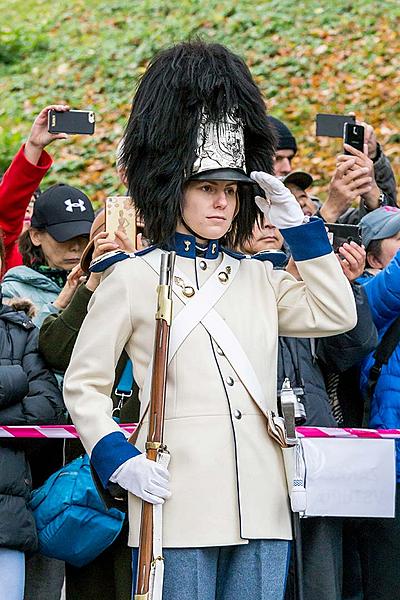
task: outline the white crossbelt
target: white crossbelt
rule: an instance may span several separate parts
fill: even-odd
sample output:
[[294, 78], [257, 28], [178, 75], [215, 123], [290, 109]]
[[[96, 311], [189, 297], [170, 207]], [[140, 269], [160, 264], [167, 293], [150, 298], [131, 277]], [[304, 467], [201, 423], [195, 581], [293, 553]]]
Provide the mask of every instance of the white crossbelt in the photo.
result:
[[[254, 369], [239, 341], [225, 321], [214, 308], [213, 308], [230, 286], [239, 270], [241, 261], [226, 255], [216, 271], [196, 293], [192, 298], [185, 297], [182, 293], [182, 288], [174, 282], [173, 287], [174, 293], [185, 306], [173, 320], [170, 335], [170, 347], [168, 359], [168, 364], [170, 363], [183, 342], [193, 329], [199, 324], [203, 326], [222, 350], [234, 370], [250, 395], [263, 413], [267, 416], [267, 407], [264, 393]], [[141, 257], [157, 274], [159, 271], [159, 264], [162, 251], [158, 249]], [[146, 377], [141, 398], [141, 417], [147, 408], [148, 403], [151, 378], [151, 371], [147, 371]], [[174, 275], [184, 281], [186, 285], [196, 288], [188, 276], [175, 267]], [[230, 269], [229, 279], [223, 284], [218, 278], [218, 273], [225, 270], [228, 265]]]

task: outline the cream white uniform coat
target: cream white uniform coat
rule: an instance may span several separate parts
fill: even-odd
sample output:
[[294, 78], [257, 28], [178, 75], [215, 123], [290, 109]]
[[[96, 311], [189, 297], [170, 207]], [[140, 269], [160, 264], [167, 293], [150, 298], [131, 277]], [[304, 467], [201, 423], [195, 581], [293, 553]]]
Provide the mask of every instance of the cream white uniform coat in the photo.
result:
[[[170, 468], [172, 497], [163, 506], [163, 547], [188, 547], [219, 546], [245, 543], [250, 539], [291, 539], [291, 531], [286, 482], [281, 449], [268, 437], [264, 413], [250, 395], [224, 353], [202, 325], [198, 324], [180, 346], [169, 367], [164, 440], [171, 454]], [[294, 255], [303, 281], [299, 282], [283, 271], [274, 271], [271, 262], [241, 259], [239, 271], [214, 308], [231, 329], [251, 362], [265, 395], [266, 408], [276, 411], [277, 335], [317, 337], [337, 334], [355, 327], [356, 313], [352, 291], [327, 241], [322, 221], [282, 231], [291, 246]], [[109, 267], [91, 302], [88, 315], [83, 323], [65, 379], [65, 403], [104, 485], [117, 467], [135, 453], [111, 418], [112, 403], [109, 397], [117, 361], [124, 347], [133, 362], [135, 379], [142, 390], [152, 355], [158, 276], [146, 261], [146, 255], [137, 255]], [[201, 288], [210, 277], [217, 274], [224, 254], [216, 250], [216, 258], [184, 257], [187, 244], [178, 249], [177, 267]], [[138, 546], [141, 500], [129, 496], [130, 545]], [[148, 427], [145, 419], [137, 443], [139, 450], [143, 450]], [[174, 316], [178, 315], [184, 306], [178, 294], [174, 298]], [[194, 238], [186, 237], [190, 247], [194, 248]]]

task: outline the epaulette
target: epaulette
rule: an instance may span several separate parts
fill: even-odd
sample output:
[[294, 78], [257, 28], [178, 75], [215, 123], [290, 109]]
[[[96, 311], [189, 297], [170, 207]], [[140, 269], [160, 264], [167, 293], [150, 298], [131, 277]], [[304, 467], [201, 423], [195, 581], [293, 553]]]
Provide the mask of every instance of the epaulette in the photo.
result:
[[239, 260], [248, 259], [246, 260], [270, 261], [273, 265], [274, 268], [283, 268], [286, 264], [288, 260], [288, 256], [284, 251], [278, 250], [268, 250], [262, 251], [253, 255], [250, 255], [228, 249], [224, 247], [223, 252], [228, 255]]
[[90, 263], [89, 271], [95, 273], [99, 273], [104, 271], [111, 266], [119, 262], [130, 258], [133, 254], [120, 250], [115, 250], [104, 254]]
[[94, 273], [99, 273], [104, 271], [111, 266], [123, 260], [130, 259], [146, 254], [154, 249], [153, 245], [142, 250], [134, 252], [129, 253], [122, 250], [116, 250], [108, 252], [96, 259], [91, 262], [89, 270]]
[[230, 249], [224, 247], [222, 248], [221, 248], [223, 252], [229, 256], [230, 256], [239, 260], [244, 260], [242, 259], [250, 258], [244, 254], [240, 252], [234, 251]]
[[251, 260], [257, 260], [262, 262], [267, 261], [271, 262], [274, 268], [277, 269], [285, 267], [288, 261], [289, 257], [284, 251], [280, 250], [266, 250], [257, 253], [251, 256]]
[[139, 251], [137, 251], [133, 254], [136, 256], [141, 256], [146, 254], [159, 247], [156, 245], [151, 245]]

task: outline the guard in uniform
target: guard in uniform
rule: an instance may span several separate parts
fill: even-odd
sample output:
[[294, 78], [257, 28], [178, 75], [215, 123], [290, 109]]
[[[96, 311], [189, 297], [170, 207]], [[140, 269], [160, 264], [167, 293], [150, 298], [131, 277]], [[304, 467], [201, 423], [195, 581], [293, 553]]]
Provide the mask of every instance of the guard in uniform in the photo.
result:
[[[287, 486], [281, 448], [267, 434], [266, 422], [269, 411], [276, 411], [276, 369], [278, 336], [331, 336], [355, 327], [356, 317], [353, 294], [328, 241], [322, 220], [315, 219], [303, 224], [304, 216], [293, 195], [272, 174], [274, 142], [261, 94], [242, 59], [219, 44], [183, 43], [162, 52], [152, 61], [139, 86], [124, 137], [123, 160], [130, 193], [144, 221], [151, 247], [135, 254], [111, 253], [92, 266], [104, 271], [103, 280], [93, 296], [65, 378], [65, 402], [104, 487], [113, 481], [129, 491], [130, 546], [138, 546], [141, 500], [163, 504], [164, 600], [232, 600], [250, 598], [277, 600], [283, 597], [291, 532]], [[170, 344], [164, 438], [171, 455], [169, 470], [148, 460], [143, 453], [147, 430], [147, 416], [160, 253], [173, 248], [177, 254], [173, 287], [174, 302]], [[274, 271], [271, 262], [251, 259], [226, 249], [240, 246], [250, 235], [260, 209], [281, 229], [304, 281], [297, 281], [285, 271]], [[112, 418], [111, 391], [116, 364], [124, 348], [132, 360], [140, 395], [143, 419], [136, 446], [130, 445]]]

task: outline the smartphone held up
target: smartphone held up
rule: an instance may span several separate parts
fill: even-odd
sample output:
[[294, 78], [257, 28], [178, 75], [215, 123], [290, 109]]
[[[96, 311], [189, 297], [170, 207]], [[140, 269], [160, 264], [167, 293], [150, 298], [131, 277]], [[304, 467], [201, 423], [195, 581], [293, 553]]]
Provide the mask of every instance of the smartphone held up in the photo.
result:
[[137, 226], [137, 215], [136, 210], [131, 198], [128, 196], [111, 196], [106, 198], [105, 203], [105, 231], [114, 239], [116, 231], [120, 231], [127, 235], [129, 240], [136, 249], [138, 229]]
[[354, 242], [361, 246], [362, 242], [361, 231], [358, 225], [343, 224], [333, 223], [325, 223], [328, 233], [328, 237], [331, 244], [335, 253], [338, 253], [339, 249], [344, 243], [349, 243]]
[[[343, 138], [344, 144], [347, 144], [358, 150], [363, 153], [364, 149], [364, 126], [353, 123], [345, 123], [344, 127], [344, 131]], [[344, 149], [344, 154], [351, 154], [348, 150]]]
[[48, 129], [49, 133], [84, 134], [82, 135], [93, 135], [95, 128], [95, 114], [93, 111], [83, 110], [76, 110], [58, 111], [51, 109], [48, 113]]

